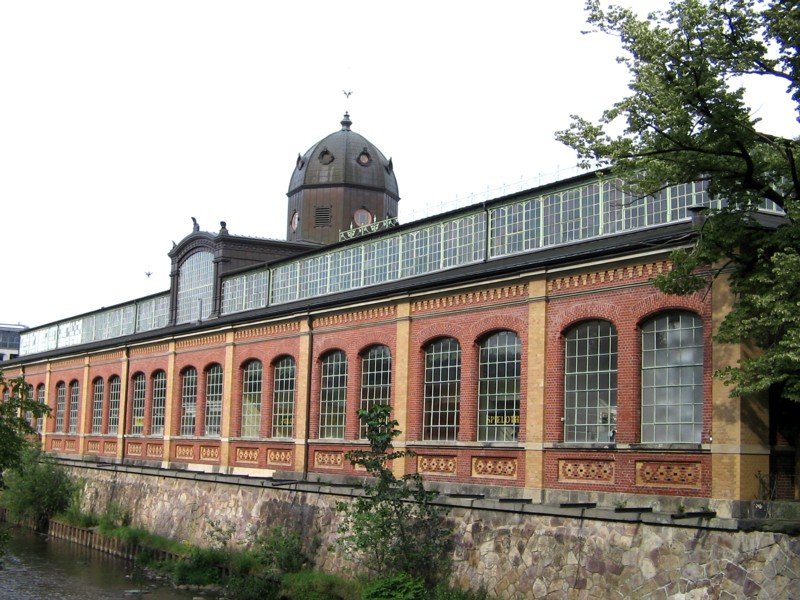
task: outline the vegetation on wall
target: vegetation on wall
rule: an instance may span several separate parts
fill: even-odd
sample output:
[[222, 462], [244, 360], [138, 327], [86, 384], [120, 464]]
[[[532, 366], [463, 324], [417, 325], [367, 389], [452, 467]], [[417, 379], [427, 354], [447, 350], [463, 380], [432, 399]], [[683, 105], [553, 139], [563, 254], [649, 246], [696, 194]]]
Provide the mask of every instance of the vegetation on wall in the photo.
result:
[[3, 397], [0, 403], [0, 474], [9, 468], [19, 464], [24, 452], [31, 444], [32, 437], [37, 433], [31, 423], [32, 419], [39, 419], [50, 413], [50, 408], [45, 404], [37, 402], [33, 396], [32, 390], [25, 382], [23, 377], [6, 378], [0, 369], [0, 391], [3, 391]]
[[[703, 210], [704, 221], [692, 249], [673, 253], [674, 270], [655, 282], [666, 293], [687, 294], [706, 288], [710, 280], [697, 269], [713, 267], [715, 276], [726, 271], [736, 300], [717, 333], [717, 342], [753, 344], [761, 351], [718, 373], [737, 395], [770, 390], [775, 396], [800, 402], [800, 228], [800, 177], [797, 160], [798, 140], [761, 132], [757, 111], [746, 104], [746, 85], [755, 78], [780, 81], [800, 115], [800, 6], [797, 2], [742, 0], [673, 0], [667, 9], [639, 17], [633, 10], [617, 6], [602, 8], [598, 0], [587, 1], [588, 21], [593, 30], [618, 37], [625, 55], [618, 59], [630, 72], [630, 94], [605, 111], [596, 123], [574, 115], [571, 126], [555, 135], [577, 151], [582, 167], [609, 167], [641, 197], [656, 193], [668, 184], [706, 181], [710, 197], [724, 201], [721, 208]], [[765, 201], [771, 201], [786, 214], [768, 225], [755, 211]]]
[[397, 478], [390, 468], [393, 461], [412, 455], [407, 451], [393, 451], [392, 440], [401, 432], [396, 429], [398, 422], [390, 418], [391, 408], [386, 405], [376, 405], [367, 410], [358, 410], [358, 416], [367, 427], [367, 438], [370, 444], [370, 450], [348, 452], [347, 458], [354, 465], [362, 466], [372, 478], [365, 483], [363, 495], [358, 497], [351, 503], [341, 502], [336, 508], [343, 518], [339, 529], [341, 545], [348, 556], [358, 557], [361, 565], [372, 574], [381, 577], [404, 573], [420, 579], [429, 587], [446, 578], [449, 571], [449, 549], [450, 533], [440, 508], [432, 503], [437, 493], [426, 490], [421, 476], [416, 472]]

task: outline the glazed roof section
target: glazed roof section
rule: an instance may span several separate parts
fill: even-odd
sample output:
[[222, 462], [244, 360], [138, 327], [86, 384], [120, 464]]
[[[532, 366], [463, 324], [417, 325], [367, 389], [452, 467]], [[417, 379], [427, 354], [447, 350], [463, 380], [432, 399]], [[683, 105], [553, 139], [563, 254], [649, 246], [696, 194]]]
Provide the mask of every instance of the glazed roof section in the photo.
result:
[[[573, 246], [601, 240], [605, 249], [616, 237], [637, 232], [655, 234], [655, 229], [691, 220], [690, 207], [710, 205], [703, 183], [669, 186], [656, 196], [638, 198], [625, 191], [619, 180], [594, 173], [519, 193], [321, 249], [223, 278], [220, 318], [226, 321], [240, 313], [279, 307], [294, 308], [319, 304], [320, 300], [350, 297], [351, 293], [371, 293], [397, 282], [407, 289], [444, 276], [450, 270], [474, 277], [476, 268], [486, 273], [495, 271], [503, 264], [529, 263], [538, 252], [550, 255], [552, 250], [565, 249], [556, 255], [565, 257], [575, 252]], [[165, 293], [23, 332], [20, 355], [29, 355], [162, 329], [169, 326], [169, 293]]]

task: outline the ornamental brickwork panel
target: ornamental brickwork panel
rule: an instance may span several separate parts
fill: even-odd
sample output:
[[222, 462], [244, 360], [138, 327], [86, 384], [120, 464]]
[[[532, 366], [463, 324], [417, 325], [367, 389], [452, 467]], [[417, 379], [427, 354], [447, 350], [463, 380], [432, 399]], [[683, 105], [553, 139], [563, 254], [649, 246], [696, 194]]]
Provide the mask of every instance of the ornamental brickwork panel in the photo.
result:
[[218, 461], [220, 457], [220, 450], [219, 446], [200, 446], [200, 459], [208, 461]]
[[65, 441], [65, 451], [72, 452], [76, 451], [77, 447], [77, 445], [76, 440], [70, 439]]
[[118, 446], [116, 441], [105, 441], [103, 444], [103, 453], [108, 454], [116, 454]]
[[267, 463], [273, 465], [289, 466], [293, 464], [293, 450], [273, 449], [269, 449], [267, 453]]
[[417, 301], [411, 304], [412, 313], [424, 311], [459, 307], [501, 301], [512, 301], [527, 298], [528, 290], [527, 284], [520, 284], [458, 294]]
[[146, 452], [148, 457], [161, 458], [163, 455], [163, 446], [160, 444], [147, 444]]
[[128, 454], [135, 455], [141, 455], [142, 449], [142, 444], [138, 442], [128, 443], [127, 448]]
[[176, 445], [175, 450], [175, 454], [176, 458], [181, 459], [194, 459], [194, 450], [193, 446], [189, 445]]
[[561, 459], [558, 464], [558, 479], [562, 482], [578, 482], [583, 483], [592, 482], [608, 484], [614, 483], [615, 473], [614, 462], [609, 460], [583, 461]]
[[454, 456], [430, 456], [418, 455], [417, 460], [417, 469], [419, 473], [439, 475], [456, 475], [457, 463], [457, 458]]
[[517, 475], [517, 459], [481, 457], [473, 457], [471, 463], [472, 468], [471, 471], [473, 477], [490, 477], [515, 478]]
[[236, 450], [236, 461], [240, 463], [246, 463], [257, 464], [260, 456], [260, 452], [258, 448], [246, 447], [238, 447]]
[[344, 456], [342, 452], [334, 452], [316, 451], [314, 457], [314, 464], [318, 467], [325, 468], [342, 469], [344, 462]]
[[87, 443], [87, 452], [92, 453], [99, 453], [100, 451], [100, 442], [96, 440], [92, 440]]
[[700, 462], [682, 462], [636, 461], [636, 484], [643, 486], [664, 486], [690, 488], [701, 488], [702, 468]]
[[62, 440], [58, 439], [56, 440], [52, 440], [51, 447], [52, 450], [56, 451], [60, 451], [62, 448]]

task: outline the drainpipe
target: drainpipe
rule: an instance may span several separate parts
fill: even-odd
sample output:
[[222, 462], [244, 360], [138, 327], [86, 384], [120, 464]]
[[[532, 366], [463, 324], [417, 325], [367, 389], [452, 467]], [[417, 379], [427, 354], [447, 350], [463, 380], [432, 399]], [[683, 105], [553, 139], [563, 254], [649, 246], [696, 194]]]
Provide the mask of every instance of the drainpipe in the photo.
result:
[[313, 320], [310, 314], [307, 318], [308, 331], [307, 342], [307, 354], [308, 360], [307, 371], [306, 392], [307, 396], [306, 400], [305, 431], [304, 433], [306, 449], [304, 455], [304, 461], [302, 479], [304, 481], [308, 480], [309, 465], [310, 447], [309, 443], [310, 439], [310, 421], [311, 407], [313, 399], [311, 392], [312, 377], [314, 360], [313, 353]]

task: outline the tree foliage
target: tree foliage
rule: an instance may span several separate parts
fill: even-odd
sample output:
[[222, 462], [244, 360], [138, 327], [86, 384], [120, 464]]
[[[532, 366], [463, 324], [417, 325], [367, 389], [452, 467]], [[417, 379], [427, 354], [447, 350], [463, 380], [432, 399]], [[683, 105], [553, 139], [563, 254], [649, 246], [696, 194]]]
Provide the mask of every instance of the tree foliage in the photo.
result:
[[8, 468], [18, 464], [22, 457], [23, 452], [31, 443], [31, 438], [36, 432], [31, 422], [32, 419], [39, 419], [49, 413], [50, 409], [46, 404], [41, 404], [34, 399], [30, 386], [26, 384], [23, 377], [18, 377], [7, 379], [0, 369], [0, 390], [5, 390], [0, 406], [0, 474]]
[[344, 517], [339, 529], [340, 542], [346, 551], [360, 558], [363, 566], [376, 576], [385, 576], [405, 573], [423, 580], [431, 586], [447, 574], [449, 533], [441, 509], [432, 503], [438, 493], [426, 490], [421, 476], [417, 473], [407, 474], [398, 479], [390, 468], [392, 461], [413, 455], [410, 451], [392, 451], [392, 440], [401, 432], [396, 429], [398, 422], [390, 418], [391, 407], [377, 404], [367, 411], [359, 409], [358, 416], [366, 424], [370, 450], [349, 452], [346, 457], [354, 465], [361, 465], [374, 478], [364, 485], [364, 494], [350, 503], [339, 503], [337, 509]]
[[[709, 286], [710, 276], [727, 273], [736, 300], [716, 335], [719, 342], [754, 344], [760, 351], [718, 374], [734, 386], [734, 395], [771, 389], [786, 398], [800, 401], [800, 187], [797, 158], [798, 140], [768, 134], [759, 130], [759, 118], [746, 102], [745, 85], [754, 78], [775, 79], [783, 82], [796, 110], [800, 115], [800, 3], [775, 0], [674, 0], [669, 7], [641, 18], [631, 10], [614, 5], [603, 9], [597, 0], [587, 1], [588, 21], [594, 30], [619, 37], [624, 55], [617, 60], [628, 68], [630, 94], [605, 111], [596, 124], [573, 114], [571, 125], [555, 137], [576, 150], [582, 167], [608, 167], [642, 197], [653, 193], [670, 184], [705, 181], [710, 198], [722, 200], [721, 208], [704, 210], [705, 218], [692, 249], [673, 253], [673, 271], [656, 279], [656, 285], [666, 293], [689, 294]], [[769, 219], [755, 210], [767, 200], [782, 210], [785, 217]]]

